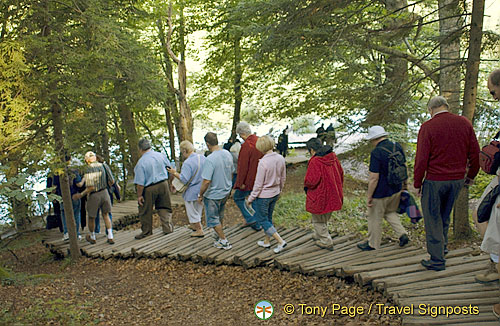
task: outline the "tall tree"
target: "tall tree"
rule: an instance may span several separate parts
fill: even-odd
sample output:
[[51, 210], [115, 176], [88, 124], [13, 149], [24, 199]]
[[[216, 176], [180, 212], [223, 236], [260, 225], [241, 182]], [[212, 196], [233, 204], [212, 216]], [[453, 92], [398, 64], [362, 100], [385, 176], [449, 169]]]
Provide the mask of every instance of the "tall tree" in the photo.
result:
[[[474, 0], [473, 3], [471, 25], [469, 36], [469, 48], [466, 66], [465, 85], [463, 99], [463, 107], [462, 114], [473, 123], [474, 114], [476, 106], [477, 94], [477, 85], [481, 52], [481, 47], [483, 31], [483, 21], [485, 4], [485, 0]], [[456, 239], [467, 239], [472, 235], [469, 219], [469, 192], [468, 187], [463, 187], [456, 202], [454, 213], [454, 235]]]
[[446, 98], [450, 106], [450, 110], [455, 113], [459, 112], [460, 105], [461, 83], [461, 70], [460, 43], [463, 30], [463, 23], [462, 12], [459, 0], [439, 0], [438, 2], [440, 41], [440, 65], [439, 84], [440, 94]]
[[180, 51], [181, 55], [179, 58], [172, 50], [171, 42], [173, 30], [172, 15], [172, 4], [170, 3], [168, 10], [168, 29], [166, 41], [166, 48], [171, 59], [176, 63], [178, 72], [178, 88], [176, 88], [172, 85], [169, 85], [172, 90], [174, 90], [177, 95], [179, 103], [179, 120], [180, 128], [179, 141], [188, 140], [193, 143], [193, 124], [191, 110], [187, 101], [186, 95], [187, 91], [187, 73], [185, 59], [185, 43], [184, 36], [185, 32], [184, 25], [183, 12], [184, 8], [181, 0], [181, 6], [179, 10], [180, 18], [181, 16], [179, 27], [179, 36], [181, 47]]

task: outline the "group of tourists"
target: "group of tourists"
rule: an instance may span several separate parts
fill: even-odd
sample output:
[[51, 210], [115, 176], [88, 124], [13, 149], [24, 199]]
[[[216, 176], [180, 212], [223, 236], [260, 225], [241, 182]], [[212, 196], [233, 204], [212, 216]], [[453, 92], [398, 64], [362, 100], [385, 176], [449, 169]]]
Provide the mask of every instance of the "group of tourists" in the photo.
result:
[[[248, 123], [240, 121], [235, 131], [244, 142], [234, 141], [223, 148], [219, 144], [217, 134], [209, 131], [204, 138], [208, 151], [207, 156], [196, 153], [193, 144], [185, 139], [179, 146], [184, 161], [180, 171], [174, 170], [165, 154], [153, 151], [148, 139], [141, 139], [138, 144], [141, 156], [134, 169], [141, 230], [134, 238], [142, 239], [153, 234], [152, 221], [153, 208], [157, 210], [164, 234], [173, 233], [171, 192], [181, 191], [193, 237], [203, 237], [202, 216], [204, 209], [207, 227], [214, 229], [215, 247], [227, 250], [233, 248], [223, 231], [224, 208], [231, 195], [244, 220], [243, 226], [265, 234], [255, 245], [265, 248], [271, 248], [271, 239], [275, 240], [274, 252], [279, 253], [287, 247], [287, 242], [277, 232], [272, 219], [274, 209], [285, 185], [286, 171], [284, 156], [274, 152], [275, 142], [269, 134], [259, 137], [253, 133]], [[450, 215], [461, 188], [471, 186], [479, 170], [479, 145], [471, 123], [467, 118], [451, 113], [446, 99], [440, 95], [430, 98], [427, 108], [432, 118], [421, 125], [418, 135], [414, 171], [414, 186], [421, 200], [429, 259], [420, 262], [428, 270], [440, 271], [446, 269], [446, 261]], [[389, 135], [382, 126], [371, 126], [366, 139], [373, 147], [370, 157], [367, 197], [368, 240], [357, 245], [363, 251], [377, 250], [381, 246], [383, 218], [390, 224], [402, 247], [409, 243], [409, 237], [397, 214], [401, 207], [402, 195], [408, 196], [408, 178], [404, 149], [399, 143], [389, 140]], [[335, 141], [333, 125], [325, 129], [323, 125], [318, 129], [318, 137], [307, 140], [306, 147], [310, 155], [304, 182], [306, 197], [306, 210], [312, 214], [313, 238], [319, 248], [334, 250], [333, 243], [327, 224], [333, 212], [342, 209], [344, 175], [342, 167], [332, 147]], [[84, 157], [88, 167], [82, 177], [75, 170], [71, 190], [77, 228], [81, 222], [77, 213], [80, 208], [80, 198], [87, 196], [86, 208], [90, 233], [86, 238], [88, 242], [95, 243], [95, 219], [101, 212], [105, 223], [108, 243], [114, 244], [110, 215], [111, 209], [110, 187], [118, 187], [107, 164], [98, 161], [95, 153], [87, 152]], [[481, 248], [491, 256], [490, 268], [476, 277], [477, 282], [486, 283], [500, 280], [500, 197], [497, 197], [488, 223], [476, 223], [484, 239]], [[500, 98], [500, 69], [492, 72], [488, 79], [488, 89], [497, 102]], [[497, 175], [485, 189], [482, 199], [499, 184], [500, 172], [498, 168]], [[494, 313], [500, 315], [500, 304], [494, 306]], [[49, 182], [60, 190], [57, 180], [53, 179]], [[67, 228], [64, 222], [65, 240], [67, 237]], [[287, 129], [282, 134], [287, 135]]]

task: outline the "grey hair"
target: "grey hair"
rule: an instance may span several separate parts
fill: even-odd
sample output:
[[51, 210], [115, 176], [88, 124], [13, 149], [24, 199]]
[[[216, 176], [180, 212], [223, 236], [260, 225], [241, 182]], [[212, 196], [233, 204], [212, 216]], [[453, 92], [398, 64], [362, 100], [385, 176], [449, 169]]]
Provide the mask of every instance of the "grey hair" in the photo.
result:
[[138, 146], [140, 150], [145, 151], [151, 148], [151, 144], [149, 140], [145, 138], [139, 139]]
[[236, 133], [238, 134], [251, 135], [252, 133], [250, 125], [246, 122], [243, 121], [239, 123], [236, 128]]
[[428, 109], [434, 109], [438, 108], [442, 106], [447, 106], [445, 107], [449, 108], [449, 105], [446, 99], [442, 96], [435, 96], [430, 99], [427, 105]]
[[491, 82], [494, 86], [500, 86], [500, 69], [496, 69], [490, 73], [489, 78]]
[[181, 151], [184, 150], [188, 153], [190, 153], [194, 151], [194, 147], [192, 143], [188, 140], [185, 140], [180, 143], [180, 147]]

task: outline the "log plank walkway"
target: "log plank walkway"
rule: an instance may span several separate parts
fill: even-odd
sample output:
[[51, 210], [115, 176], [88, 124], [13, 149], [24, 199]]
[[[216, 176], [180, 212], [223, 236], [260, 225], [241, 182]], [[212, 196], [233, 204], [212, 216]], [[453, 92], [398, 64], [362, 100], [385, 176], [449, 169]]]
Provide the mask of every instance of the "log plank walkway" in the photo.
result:
[[[115, 232], [115, 245], [108, 245], [104, 235], [98, 235], [96, 245], [91, 245], [85, 241], [80, 241], [79, 245], [83, 255], [92, 258], [111, 259], [143, 258], [154, 259], [162, 257], [184, 261], [190, 260], [199, 263], [238, 265], [248, 268], [267, 266], [291, 272], [323, 277], [330, 276], [352, 279], [361, 286], [368, 286], [390, 298], [400, 307], [414, 307], [410, 311], [402, 316], [404, 325], [500, 325], [491, 310], [491, 306], [499, 301], [499, 293], [498, 284], [486, 285], [474, 283], [474, 274], [487, 268], [489, 257], [467, 248], [450, 251], [447, 257], [447, 269], [439, 272], [425, 270], [420, 264], [420, 260], [428, 257], [425, 250], [411, 245], [401, 248], [396, 244], [386, 244], [376, 251], [362, 252], [355, 246], [362, 241], [351, 234], [333, 238], [335, 251], [320, 249], [313, 243], [311, 231], [300, 228], [278, 228], [279, 233], [288, 243], [287, 248], [280, 254], [258, 247], [255, 242], [262, 237], [262, 233], [238, 226], [224, 228], [227, 237], [234, 247], [230, 250], [214, 249], [212, 231], [206, 230], [207, 235], [203, 238], [190, 238], [191, 231], [186, 227], [176, 227], [173, 233], [164, 236], [160, 228], [155, 229], [152, 236], [139, 240], [133, 239], [139, 230], [124, 230]], [[137, 222], [137, 205], [134, 200], [116, 204], [113, 208], [113, 224], [116, 229], [120, 229], [129, 224]], [[46, 233], [44, 244], [54, 253], [61, 256], [68, 255], [69, 243], [61, 240], [61, 235], [58, 231], [52, 230]], [[479, 314], [464, 313], [447, 316], [441, 312], [437, 317], [433, 317], [429, 306], [461, 307], [469, 309], [469, 305], [478, 307]], [[273, 239], [271, 248], [276, 245]]]

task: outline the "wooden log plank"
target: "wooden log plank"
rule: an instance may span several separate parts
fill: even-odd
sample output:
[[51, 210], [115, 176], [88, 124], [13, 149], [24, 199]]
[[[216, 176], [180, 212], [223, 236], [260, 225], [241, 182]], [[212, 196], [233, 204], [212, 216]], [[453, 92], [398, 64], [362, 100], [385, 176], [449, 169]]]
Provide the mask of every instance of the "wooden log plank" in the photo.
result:
[[424, 304], [432, 306], [467, 306], [471, 305], [475, 306], [480, 305], [493, 305], [499, 303], [499, 299], [498, 295], [494, 296], [488, 296], [490, 297], [481, 296], [480, 298], [456, 299], [448, 299], [438, 300], [440, 299], [434, 300], [429, 298], [425, 299], [425, 302], [419, 301], [414, 300], [414, 298], [400, 299], [401, 305], [405, 306], [413, 304], [414, 306], [418, 306], [420, 304]]
[[445, 277], [463, 274], [486, 269], [486, 262], [482, 263], [476, 261], [471, 263], [465, 263], [461, 265], [448, 267], [446, 270], [437, 272], [433, 271], [424, 270], [412, 273], [409, 275], [403, 275], [389, 276], [384, 278], [374, 279], [372, 282], [372, 286], [383, 293], [386, 287], [391, 287], [410, 283], [433, 280], [438, 280]]
[[[213, 247], [214, 239], [215, 238], [209, 237], [208, 240], [201, 241], [197, 246], [189, 245], [181, 247], [171, 253], [182, 260], [186, 260], [191, 258], [198, 251], [207, 249]], [[231, 241], [240, 241], [240, 239], [245, 237], [256, 232], [249, 228], [242, 228], [237, 226], [235, 227], [224, 230], [227, 239], [231, 239]]]
[[482, 284], [474, 282], [472, 283], [456, 285], [449, 285], [438, 287], [427, 287], [420, 289], [403, 290], [397, 291], [395, 297], [400, 298], [431, 296], [446, 294], [463, 293], [482, 292], [499, 291], [498, 283], [490, 284]]
[[[417, 272], [426, 271], [426, 269], [418, 263], [419, 264], [415, 263], [411, 265], [391, 268], [387, 268], [379, 270], [368, 272], [363, 272], [355, 275], [355, 281], [359, 284], [363, 286], [368, 284], [374, 280], [383, 278], [404, 275], [401, 277], [405, 278], [411, 276], [407, 274]], [[481, 256], [476, 256], [474, 257], [460, 257], [452, 258], [447, 260], [447, 267], [451, 267], [468, 263], [475, 263], [484, 261], [484, 258]]]
[[468, 299], [487, 298], [499, 298], [499, 293], [498, 289], [491, 291], [481, 291], [477, 289], [473, 292], [451, 293], [430, 295], [409, 297], [396, 299], [395, 300], [396, 303], [403, 306], [409, 302], [415, 302], [422, 303], [442, 301], [449, 300], [463, 300], [464, 302], [468, 302]]
[[[347, 266], [342, 269], [342, 274], [346, 276], [350, 276], [355, 274], [369, 271], [373, 271], [390, 268], [400, 267], [417, 264], [423, 259], [428, 258], [428, 254], [421, 250], [417, 249], [413, 251], [406, 251], [402, 253], [390, 256], [384, 257], [385, 259], [382, 261], [377, 261], [372, 263], [368, 263], [364, 265], [355, 265]], [[459, 257], [470, 254], [474, 251], [472, 248], [463, 248], [465, 249], [455, 250], [451, 251], [447, 256], [448, 260], [450, 258]]]
[[403, 316], [402, 324], [405, 326], [411, 326], [434, 325], [459, 325], [464, 326], [468, 324], [476, 325], [490, 325], [490, 324], [498, 326], [498, 319], [491, 313], [481, 313], [478, 315], [456, 316], [442, 317], [436, 318], [425, 316]]
[[[263, 265], [266, 262], [272, 261], [276, 256], [269, 250], [269, 251], [258, 254], [253, 258], [254, 260], [251, 267]], [[286, 242], [291, 244], [289, 245], [293, 248], [294, 241], [295, 241], [303, 237], [304, 237], [305, 233], [300, 229], [298, 229], [297, 232], [292, 233], [294, 234], [288, 234]]]
[[465, 285], [475, 283], [474, 277], [477, 273], [477, 271], [471, 271], [463, 274], [440, 277], [438, 279], [434, 279], [421, 281], [417, 281], [400, 285], [396, 285], [386, 284], [383, 290], [386, 297], [392, 297], [403, 291], [409, 291], [434, 288], [445, 287], [452, 285]]
[[[345, 251], [338, 254], [338, 256], [332, 257], [333, 261], [329, 261], [316, 264], [314, 270], [310, 273], [320, 277], [327, 276], [340, 275], [342, 272], [342, 268], [349, 266], [354, 263], [358, 263], [361, 261], [368, 263], [376, 261], [382, 257], [389, 257], [395, 253], [402, 253], [402, 252], [418, 250], [418, 248], [410, 247], [401, 248], [392, 244], [385, 244], [375, 252], [371, 251], [362, 251], [355, 246]], [[307, 266], [303, 267], [307, 269]]]

